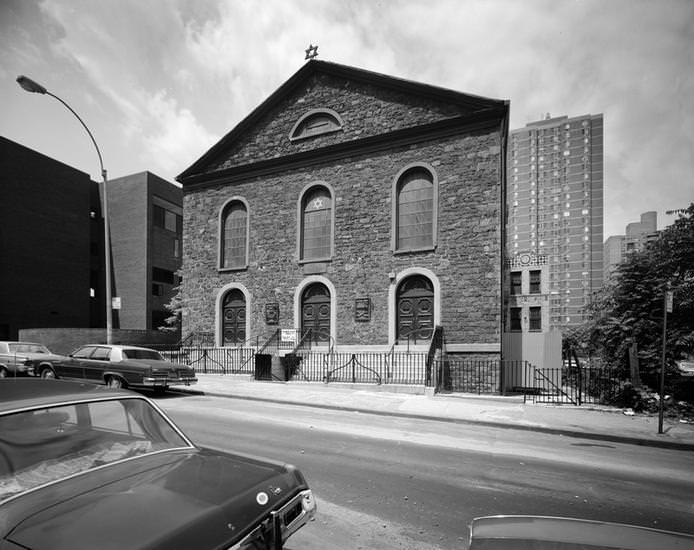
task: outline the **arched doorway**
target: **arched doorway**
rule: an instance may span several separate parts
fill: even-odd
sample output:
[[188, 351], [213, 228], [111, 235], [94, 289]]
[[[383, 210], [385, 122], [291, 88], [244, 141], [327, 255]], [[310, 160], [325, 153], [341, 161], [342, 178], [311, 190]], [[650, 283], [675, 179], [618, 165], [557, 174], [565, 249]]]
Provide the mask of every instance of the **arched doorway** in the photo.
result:
[[323, 283], [313, 283], [303, 291], [301, 299], [301, 328], [302, 334], [311, 329], [312, 340], [316, 342], [329, 342], [330, 338], [331, 302], [329, 289]]
[[396, 328], [396, 337], [399, 342], [407, 342], [414, 343], [431, 338], [434, 326], [434, 291], [432, 283], [428, 278], [422, 275], [416, 275], [406, 278], [397, 288], [396, 303], [397, 321]]
[[238, 346], [243, 344], [246, 339], [246, 304], [245, 297], [242, 291], [238, 289], [231, 289], [224, 297], [222, 307], [223, 316], [222, 319], [222, 346]]

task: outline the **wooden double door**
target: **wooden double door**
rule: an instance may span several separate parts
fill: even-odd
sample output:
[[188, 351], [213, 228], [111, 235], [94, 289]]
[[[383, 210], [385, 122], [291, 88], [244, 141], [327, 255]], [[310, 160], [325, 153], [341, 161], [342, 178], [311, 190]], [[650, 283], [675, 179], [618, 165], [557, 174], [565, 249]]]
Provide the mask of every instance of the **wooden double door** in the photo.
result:
[[311, 330], [311, 337], [312, 341], [322, 343], [328, 343], [330, 339], [331, 327], [331, 299], [329, 290], [323, 283], [313, 283], [305, 289], [302, 294], [301, 307], [301, 330], [303, 335], [307, 330]]
[[245, 343], [246, 337], [246, 304], [245, 297], [241, 291], [237, 289], [233, 289], [226, 294], [223, 301], [223, 317], [222, 322], [223, 346], [239, 346]]
[[397, 291], [397, 340], [401, 343], [409, 342], [414, 344], [431, 338], [434, 327], [434, 295], [433, 286], [430, 280], [424, 276], [417, 275], [409, 277], [400, 284]]

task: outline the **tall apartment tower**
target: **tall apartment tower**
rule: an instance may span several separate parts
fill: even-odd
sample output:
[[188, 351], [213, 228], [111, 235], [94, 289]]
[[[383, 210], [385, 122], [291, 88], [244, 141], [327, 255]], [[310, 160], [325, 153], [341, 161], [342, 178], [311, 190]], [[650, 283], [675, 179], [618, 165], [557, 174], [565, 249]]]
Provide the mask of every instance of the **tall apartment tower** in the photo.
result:
[[508, 211], [506, 231], [508, 257], [512, 260], [524, 253], [547, 257], [549, 266], [550, 318], [550, 329], [566, 329], [580, 324], [584, 319], [584, 308], [591, 300], [592, 294], [602, 286], [603, 276], [603, 114], [573, 117], [561, 116], [530, 123], [523, 128], [510, 131]]
[[606, 280], [610, 277], [616, 266], [625, 261], [631, 253], [641, 251], [651, 242], [657, 239], [659, 233], [657, 229], [657, 212], [653, 211], [649, 211], [641, 214], [639, 222], [632, 222], [627, 225], [625, 231], [625, 235], [614, 235], [607, 238], [604, 244], [604, 279]]

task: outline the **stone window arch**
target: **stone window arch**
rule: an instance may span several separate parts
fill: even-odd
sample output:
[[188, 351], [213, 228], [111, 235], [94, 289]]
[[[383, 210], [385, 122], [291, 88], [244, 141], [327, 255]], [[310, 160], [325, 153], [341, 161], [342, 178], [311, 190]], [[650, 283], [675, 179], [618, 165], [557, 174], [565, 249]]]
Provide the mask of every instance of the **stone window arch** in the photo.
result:
[[340, 131], [343, 129], [343, 121], [338, 113], [330, 109], [324, 108], [320, 109], [314, 109], [307, 112], [295, 123], [289, 135], [289, 139], [293, 141], [312, 137], [328, 133]]
[[394, 179], [392, 191], [392, 248], [394, 252], [407, 252], [433, 250], [437, 243], [438, 184], [438, 180], [435, 170], [429, 165], [422, 163], [413, 163], [402, 169]]
[[249, 235], [249, 207], [247, 201], [241, 197], [233, 197], [224, 204], [219, 215], [219, 241], [218, 270], [231, 270], [246, 269], [248, 265]]
[[324, 182], [316, 182], [305, 187], [298, 200], [297, 225], [298, 232], [297, 239], [297, 255], [299, 262], [323, 262], [331, 260], [334, 252], [334, 193], [332, 187]]

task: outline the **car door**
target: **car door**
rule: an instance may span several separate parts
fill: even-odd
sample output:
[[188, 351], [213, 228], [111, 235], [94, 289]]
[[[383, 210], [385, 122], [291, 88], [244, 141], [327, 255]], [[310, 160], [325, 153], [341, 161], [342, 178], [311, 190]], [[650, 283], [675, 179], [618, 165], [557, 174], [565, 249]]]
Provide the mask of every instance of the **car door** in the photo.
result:
[[91, 382], [96, 383], [104, 383], [104, 372], [111, 369], [110, 358], [112, 350], [109, 346], [95, 346], [91, 354], [82, 360], [82, 364], [85, 378]]
[[66, 359], [55, 365], [56, 373], [59, 377], [63, 378], [84, 379], [85, 377], [83, 363], [84, 359], [90, 356], [94, 349], [94, 346], [83, 346], [75, 351], [68, 357]]

